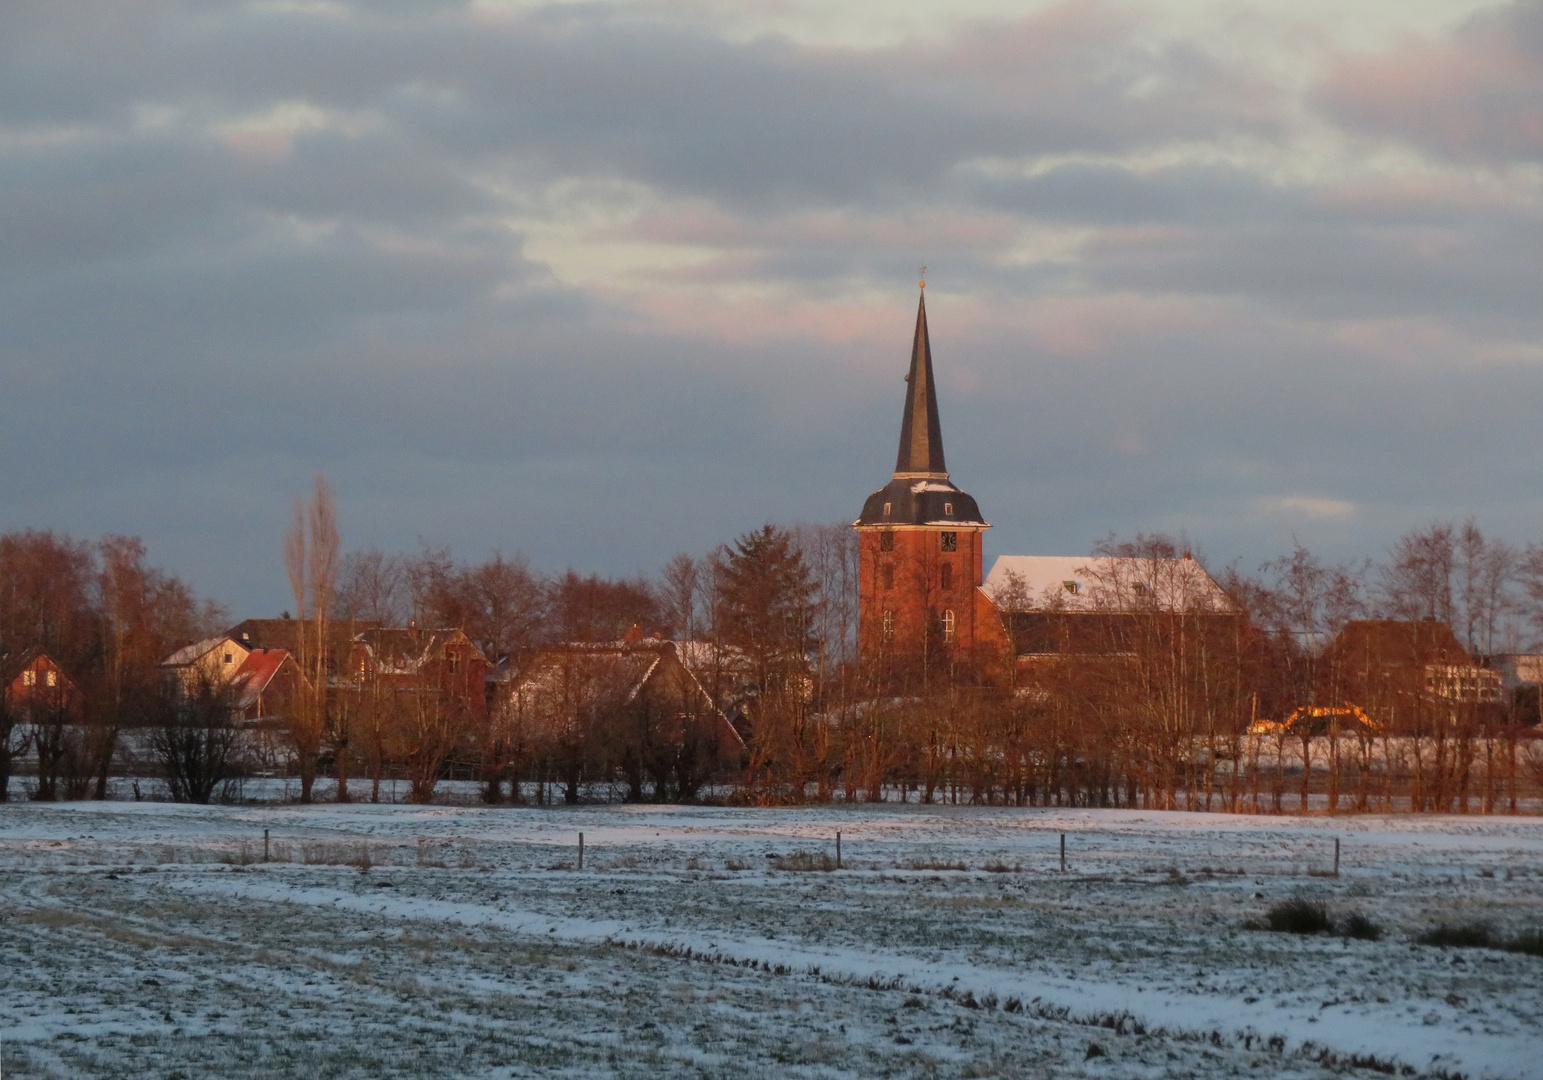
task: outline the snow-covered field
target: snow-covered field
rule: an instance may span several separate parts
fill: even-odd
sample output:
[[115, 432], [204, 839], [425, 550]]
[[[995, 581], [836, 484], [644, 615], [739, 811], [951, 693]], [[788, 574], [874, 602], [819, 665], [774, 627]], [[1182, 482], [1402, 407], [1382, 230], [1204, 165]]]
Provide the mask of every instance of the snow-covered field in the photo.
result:
[[[111, 802], [0, 805], [0, 1067], [4, 1076], [293, 1077], [467, 1076], [1156, 1077], [1386, 1075], [1543, 1076], [1543, 958], [1491, 950], [1430, 948], [1408, 940], [1438, 922], [1486, 920], [1505, 933], [1543, 925], [1543, 821], [1536, 818], [1274, 818], [1144, 812], [876, 806], [768, 810], [623, 806], [544, 810], [350, 805], [208, 807]], [[1380, 942], [1243, 930], [1273, 902], [1298, 895], [1323, 899], [1339, 915], [1360, 910], [1387, 928]], [[1335, 837], [1342, 841], [1342, 876], [1328, 877]], [[825, 871], [840, 830], [843, 870]], [[1059, 834], [1066, 833], [1069, 868], [1059, 872]]]

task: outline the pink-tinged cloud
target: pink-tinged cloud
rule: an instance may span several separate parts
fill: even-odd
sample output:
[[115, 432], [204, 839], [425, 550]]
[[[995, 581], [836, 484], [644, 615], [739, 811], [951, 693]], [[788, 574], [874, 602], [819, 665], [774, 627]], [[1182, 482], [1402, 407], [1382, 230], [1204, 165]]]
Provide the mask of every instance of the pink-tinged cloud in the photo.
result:
[[803, 301], [781, 292], [751, 299], [728, 299], [711, 290], [656, 291], [639, 297], [617, 297], [647, 322], [651, 331], [732, 346], [804, 341], [858, 345], [860, 351], [881, 351], [893, 345], [897, 326], [904, 327], [915, 312], [897, 305], [865, 305], [860, 303]]
[[1329, 75], [1322, 98], [1335, 118], [1361, 130], [1407, 140], [1454, 156], [1496, 160], [1522, 160], [1543, 157], [1543, 0], [1528, 0], [1476, 17], [1447, 39], [1409, 38], [1385, 54], [1349, 59]]
[[1274, 130], [1280, 123], [1287, 98], [1280, 87], [1253, 71], [1196, 48], [1153, 45], [1151, 32], [1159, 23], [1154, 12], [1141, 6], [1098, 0], [1068, 0], [1019, 19], [973, 21], [945, 41], [920, 42], [891, 51], [882, 61], [888, 69], [930, 82], [941, 94], [1003, 104], [1008, 112], [1076, 109], [1065, 117], [1075, 125], [1131, 135], [1146, 130], [1171, 134], [1212, 135], [1222, 129]]
[[816, 210], [755, 217], [734, 215], [704, 202], [693, 202], [654, 211], [601, 238], [729, 249], [784, 252], [830, 250], [842, 252], [902, 253], [997, 249], [1022, 226], [1011, 214], [949, 206], [936, 206], [901, 215], [890, 213], [865, 213], [860, 209]]

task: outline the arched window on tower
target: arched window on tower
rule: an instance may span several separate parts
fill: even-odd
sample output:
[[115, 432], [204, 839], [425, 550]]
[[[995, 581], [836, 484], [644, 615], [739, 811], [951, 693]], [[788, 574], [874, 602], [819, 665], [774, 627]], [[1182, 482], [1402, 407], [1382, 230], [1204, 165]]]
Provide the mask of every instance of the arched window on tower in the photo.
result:
[[942, 619], [943, 636], [945, 641], [953, 641], [955, 637], [956, 624], [956, 620], [954, 611], [950, 609], [943, 612]]
[[893, 610], [885, 609], [882, 614], [882, 633], [884, 641], [889, 641], [893, 640], [894, 634], [894, 614]]

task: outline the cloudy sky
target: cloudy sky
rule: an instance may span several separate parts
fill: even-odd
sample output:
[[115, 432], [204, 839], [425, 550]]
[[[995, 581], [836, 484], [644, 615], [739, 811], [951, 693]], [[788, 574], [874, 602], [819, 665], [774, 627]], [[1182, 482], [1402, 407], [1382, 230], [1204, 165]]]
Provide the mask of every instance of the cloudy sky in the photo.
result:
[[291, 502], [321, 469], [337, 490], [346, 547], [448, 544], [464, 557], [523, 552], [541, 569], [652, 573], [676, 550], [701, 551], [765, 521], [850, 520], [892, 469], [920, 265], [924, 263], [949, 467], [994, 524], [987, 560], [1001, 553], [1079, 554], [1110, 531], [1186, 530], [1215, 561], [1253, 567], [1299, 540], [1330, 556], [1377, 555], [1404, 529], [1467, 513], [1511, 540], [1543, 540], [1543, 0], [1059, 0], [662, 0], [633, 3], [10, 0], [0, 14], [0, 526], [142, 534], [157, 560], [245, 616], [287, 606], [279, 546]]

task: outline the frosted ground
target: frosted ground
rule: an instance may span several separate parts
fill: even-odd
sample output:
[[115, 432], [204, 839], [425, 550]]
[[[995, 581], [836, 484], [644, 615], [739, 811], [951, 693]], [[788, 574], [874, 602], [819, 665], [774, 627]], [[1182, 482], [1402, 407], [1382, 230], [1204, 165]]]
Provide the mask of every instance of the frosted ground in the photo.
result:
[[[1543, 924], [1543, 820], [1535, 818], [1277, 818], [1141, 812], [878, 806], [775, 810], [615, 807], [540, 810], [350, 805], [209, 807], [112, 802], [0, 805], [0, 1066], [6, 1076], [265, 1077], [876, 1077], [1543, 1076], [1543, 959], [1508, 952], [1413, 945], [1409, 936], [1442, 921], [1487, 920], [1508, 933]], [[1297, 894], [1323, 899], [1336, 914], [1360, 910], [1388, 928], [1381, 942], [1310, 938], [1241, 929], [1274, 902]], [[1315, 876], [1332, 865], [1334, 837], [1344, 844], [1340, 878]], [[843, 870], [823, 871], [841, 831]], [[1059, 873], [1060, 833], [1067, 833], [1069, 871]], [[576, 868], [578, 832], [586, 834], [584, 868]], [[265, 827], [273, 861], [261, 862]]]

